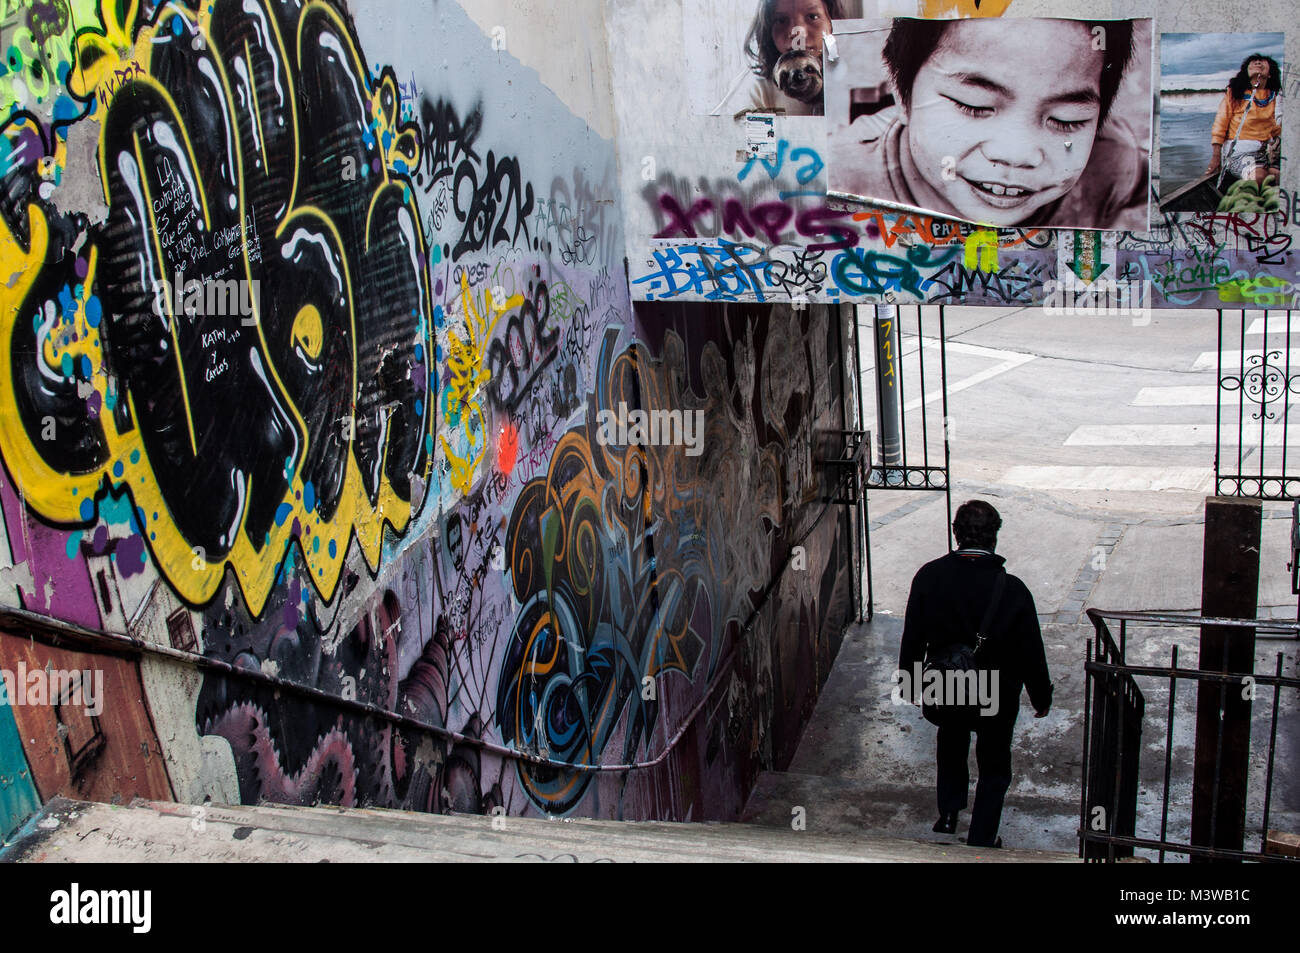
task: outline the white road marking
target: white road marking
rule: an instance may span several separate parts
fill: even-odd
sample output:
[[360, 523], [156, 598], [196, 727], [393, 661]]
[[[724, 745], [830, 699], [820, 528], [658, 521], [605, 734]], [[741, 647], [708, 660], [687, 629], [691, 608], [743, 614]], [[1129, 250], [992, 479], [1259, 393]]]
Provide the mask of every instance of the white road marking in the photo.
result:
[[[1212, 385], [1206, 386], [1179, 386], [1142, 388], [1132, 402], [1130, 406], [1215, 406], [1217, 388]], [[1231, 408], [1234, 415], [1238, 399], [1238, 391], [1225, 389], [1223, 393], [1225, 413]], [[1295, 403], [1298, 397], [1292, 394], [1288, 402]], [[1246, 401], [1246, 407], [1254, 406], [1248, 397]]]
[[1141, 388], [1131, 403], [1132, 406], [1215, 406], [1218, 388], [1214, 385], [1200, 386], [1147, 387]]
[[[950, 395], [981, 383], [1006, 372], [1017, 368], [1035, 359], [1035, 355], [1016, 354], [1015, 357], [963, 379], [949, 386], [948, 391]], [[937, 389], [926, 394], [924, 399], [926, 403], [931, 403], [942, 398], [942, 391]], [[921, 406], [921, 397], [906, 402], [904, 410], [913, 410]]]
[[1063, 489], [1137, 491], [1183, 490], [1201, 492], [1208, 491], [1213, 481], [1213, 471], [1207, 467], [1176, 467], [1168, 468], [1133, 466], [1016, 466], [1007, 471], [1001, 479], [1002, 483], [1036, 489]]
[[[1278, 314], [1268, 319], [1268, 334], [1285, 335], [1287, 328], [1287, 317], [1283, 314]], [[1246, 335], [1265, 335], [1265, 319], [1261, 317], [1253, 320], [1246, 330]], [[1294, 331], [1292, 337], [1296, 336]]]
[[[948, 353], [956, 353], [1000, 361], [1015, 361], [1021, 364], [1033, 359], [1035, 355], [1017, 351], [989, 347], [954, 341], [947, 341], [947, 349]], [[907, 357], [917, 353], [922, 346], [928, 349], [937, 349], [939, 345], [939, 338], [926, 336], [918, 340], [917, 335], [906, 335], [901, 348], [901, 356]], [[874, 367], [868, 367], [862, 371], [864, 376], [874, 372]]]
[[[1019, 359], [1021, 364], [1032, 359], [1035, 355], [1011, 350], [995, 348], [954, 341], [949, 341], [947, 345], [947, 351], [992, 359], [1006, 360]], [[939, 344], [939, 338], [926, 337], [923, 344], [927, 348], [937, 348]]]
[[[1284, 370], [1289, 356], [1291, 368], [1300, 370], [1300, 348], [1293, 348], [1288, 352], [1279, 347], [1269, 349], [1271, 364]], [[1215, 351], [1200, 352], [1192, 366], [1191, 370], [1217, 370], [1219, 366], [1219, 352]], [[1240, 372], [1243, 366], [1243, 352], [1239, 350], [1224, 350], [1222, 354], [1222, 367], [1227, 372]], [[1245, 350], [1246, 370], [1250, 370], [1251, 366], [1249, 362], [1252, 357], [1260, 358], [1263, 349]], [[1276, 357], [1271, 356], [1276, 351]]]
[[[1037, 355], [958, 342], [949, 341], [946, 348], [949, 352], [996, 360], [1000, 363], [949, 385], [947, 390], [950, 395], [984, 382], [1023, 365], [1035, 359]], [[940, 339], [929, 337], [919, 339], [914, 335], [905, 340], [900, 358], [905, 359], [917, 353], [921, 348], [938, 349]], [[925, 393], [924, 398], [918, 397], [905, 402], [904, 411], [918, 410], [922, 403], [930, 404], [942, 399], [942, 389], [936, 388]], [[940, 367], [936, 362], [928, 361], [932, 368], [933, 380], [938, 380]], [[863, 381], [874, 374], [874, 367], [862, 373]], [[909, 376], [905, 379], [919, 381], [919, 376]]]
[[[1215, 442], [1215, 428], [1213, 422], [1204, 424], [1140, 424], [1086, 425], [1078, 427], [1066, 440], [1064, 446], [1212, 446]], [[1265, 446], [1282, 447], [1282, 428], [1271, 424], [1265, 431]], [[1247, 420], [1242, 444], [1246, 446], [1259, 446], [1259, 425], [1253, 427]], [[1223, 446], [1232, 447], [1238, 444], [1236, 427], [1233, 419], [1232, 426], [1224, 426], [1221, 436]], [[1300, 439], [1292, 437], [1292, 445], [1300, 443]]]

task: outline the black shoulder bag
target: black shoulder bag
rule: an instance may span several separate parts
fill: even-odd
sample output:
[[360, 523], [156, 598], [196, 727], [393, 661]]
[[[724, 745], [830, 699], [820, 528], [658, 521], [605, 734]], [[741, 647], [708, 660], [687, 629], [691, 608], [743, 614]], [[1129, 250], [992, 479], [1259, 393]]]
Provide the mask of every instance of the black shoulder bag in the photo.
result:
[[1006, 575], [1004, 570], [999, 572], [995, 582], [992, 597], [976, 632], [975, 647], [960, 642], [945, 646], [932, 655], [928, 651], [923, 670], [923, 685], [937, 678], [945, 690], [942, 704], [923, 703], [922, 710], [926, 720], [939, 727], [967, 722], [979, 712], [978, 701], [967, 698], [964, 704], [955, 704], [953, 699], [947, 697], [947, 689], [955, 680], [953, 673], [962, 674], [978, 668], [980, 650], [989, 639], [994, 617], [999, 606], [1005, 585]]

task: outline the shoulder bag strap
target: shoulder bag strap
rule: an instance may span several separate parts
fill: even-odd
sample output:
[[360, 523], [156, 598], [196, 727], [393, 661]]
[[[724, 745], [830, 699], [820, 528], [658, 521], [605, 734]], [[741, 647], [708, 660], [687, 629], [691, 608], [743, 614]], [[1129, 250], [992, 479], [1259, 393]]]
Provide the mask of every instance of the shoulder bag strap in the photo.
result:
[[976, 639], [975, 652], [978, 653], [980, 649], [988, 638], [987, 634], [991, 628], [994, 616], [999, 605], [1006, 581], [1006, 570], [1000, 570], [995, 583], [991, 600], [985, 613], [979, 628], [976, 633]]

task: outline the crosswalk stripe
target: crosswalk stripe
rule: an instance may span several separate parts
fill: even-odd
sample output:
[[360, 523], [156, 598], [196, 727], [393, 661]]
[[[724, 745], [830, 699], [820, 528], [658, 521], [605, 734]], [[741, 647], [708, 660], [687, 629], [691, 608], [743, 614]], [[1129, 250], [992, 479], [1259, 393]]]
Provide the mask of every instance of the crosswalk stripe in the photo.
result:
[[[1212, 423], [1202, 424], [1140, 424], [1086, 425], [1076, 428], [1065, 441], [1065, 446], [1213, 446], [1215, 442], [1215, 428]], [[1281, 447], [1283, 434], [1281, 427], [1268, 427], [1265, 433], [1264, 445], [1268, 447]], [[1257, 427], [1253, 428], [1247, 423], [1241, 446], [1258, 446], [1260, 434]], [[1238, 442], [1236, 427], [1225, 426], [1221, 434], [1222, 446], [1236, 446]], [[1292, 437], [1291, 445], [1300, 444], [1300, 438]]]
[[[1021, 364], [1032, 359], [1035, 355], [1017, 351], [990, 347], [950, 340], [946, 343], [948, 352], [964, 354], [992, 359], [1009, 360], [1018, 360]], [[939, 338], [925, 337], [924, 346], [928, 348], [938, 348]]]
[[[949, 354], [961, 354], [1001, 361], [1016, 361], [1021, 364], [1033, 359], [1035, 355], [1019, 351], [989, 347], [949, 340], [945, 348]], [[905, 357], [913, 355], [922, 347], [929, 349], [939, 348], [939, 338], [927, 336], [919, 339], [914, 335], [904, 335], [900, 349], [900, 356]], [[869, 327], [864, 330], [864, 341], [868, 340], [865, 335], [872, 333]], [[868, 367], [862, 373], [867, 374], [872, 372], [872, 368]]]
[[1015, 466], [1006, 472], [1000, 482], [1033, 489], [1064, 489], [1134, 491], [1184, 490], [1201, 492], [1209, 489], [1213, 479], [1212, 469], [1205, 467], [1178, 467], [1168, 468], [1132, 466]]
[[1149, 387], [1141, 388], [1130, 405], [1134, 406], [1213, 406], [1216, 402], [1217, 387], [1213, 385], [1202, 386], [1193, 385], [1189, 386]]
[[[986, 381], [1034, 360], [1036, 355], [1016, 351], [987, 347], [949, 340], [946, 351], [1001, 361], [996, 365], [948, 385], [948, 395], [953, 394]], [[919, 340], [913, 335], [904, 340], [900, 357], [905, 359], [915, 354], [923, 347], [927, 349], [938, 349], [939, 338], [926, 337]], [[929, 404], [941, 400], [943, 393], [939, 387], [925, 393], [923, 397], [914, 398], [906, 402], [903, 410], [910, 411], [919, 408], [923, 402]], [[867, 386], [867, 379], [874, 375], [874, 367], [862, 371], [863, 384]], [[939, 378], [939, 369], [936, 365], [933, 369], [935, 379]]]
[[[1293, 348], [1288, 352], [1278, 348], [1270, 348], [1270, 355], [1276, 350], [1277, 357], [1270, 356], [1270, 364], [1285, 370], [1288, 359], [1291, 367], [1300, 371], [1300, 348]], [[1192, 370], [1215, 370], [1220, 366], [1219, 351], [1208, 351], [1200, 353], [1192, 366]], [[1224, 350], [1222, 354], [1222, 367], [1226, 372], [1239, 371], [1243, 368], [1243, 352], [1239, 350]], [[1244, 353], [1244, 360], [1248, 362], [1252, 357], [1259, 358], [1262, 354], [1262, 349], [1247, 349]], [[1249, 371], [1252, 366], [1248, 363], [1244, 363], [1245, 369]]]
[[[1282, 335], [1286, 333], [1288, 321], [1285, 314], [1276, 314], [1268, 320], [1268, 333]], [[1265, 319], [1261, 317], [1253, 320], [1244, 333], [1248, 336], [1265, 334]], [[1300, 325], [1293, 329], [1293, 336], [1300, 332]]]
[[[947, 388], [950, 395], [976, 385], [1008, 371], [1012, 370], [1034, 359], [1034, 355], [1017, 355], [1014, 359], [1006, 361], [952, 384]], [[939, 388], [926, 394], [924, 398], [926, 403], [931, 403], [942, 398], [942, 392]], [[920, 397], [907, 402], [904, 409], [908, 411], [916, 409], [923, 403]]]
[[[1219, 389], [1213, 385], [1203, 386], [1185, 386], [1157, 387], [1142, 388], [1132, 402], [1130, 406], [1214, 406], [1216, 402], [1216, 394]], [[1238, 400], [1238, 392], [1225, 389], [1223, 393], [1225, 412], [1235, 407]], [[1290, 394], [1287, 403], [1296, 403], [1299, 398], [1296, 394]], [[1252, 405], [1248, 396], [1246, 401], [1247, 407]]]

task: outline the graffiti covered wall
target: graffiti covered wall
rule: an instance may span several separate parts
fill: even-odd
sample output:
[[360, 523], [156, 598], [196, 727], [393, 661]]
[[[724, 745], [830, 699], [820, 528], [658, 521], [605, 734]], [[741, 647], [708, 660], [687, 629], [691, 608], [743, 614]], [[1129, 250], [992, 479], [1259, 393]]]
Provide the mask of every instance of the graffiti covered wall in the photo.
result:
[[[615, 150], [509, 53], [513, 26], [484, 29], [448, 0], [412, 14], [397, 0], [221, 0], [193, 3], [33, 1], [4, 22], [11, 44], [0, 165], [0, 495], [4, 518], [3, 604], [212, 661], [204, 672], [145, 651], [112, 660], [114, 701], [94, 724], [101, 741], [75, 757], [46, 737], [26, 751], [40, 794], [366, 804], [427, 810], [690, 818], [735, 816], [760, 768], [788, 759], [851, 610], [848, 524], [824, 506], [812, 453], [817, 432], [843, 425], [839, 328], [826, 311], [731, 310], [705, 327], [673, 309], [633, 314], [625, 272]], [[60, 661], [54, 649], [25, 658], [19, 617], [2, 657], [31, 670]], [[631, 410], [677, 426], [678, 439], [608, 425]], [[135, 789], [119, 784], [141, 744], [148, 770]], [[596, 773], [553, 768], [654, 762], [656, 768]]]
[[[692, 114], [693, 78], [701, 69], [690, 57], [725, 57], [740, 51], [759, 3], [742, 0], [714, 3], [680, 0], [651, 5], [628, 0], [612, 0], [608, 9], [622, 188], [626, 203], [631, 294], [635, 300], [1012, 305], [1042, 304], [1066, 281], [1090, 282], [1100, 276], [1141, 292], [1150, 307], [1294, 308], [1300, 288], [1300, 194], [1292, 160], [1285, 166], [1271, 211], [1161, 211], [1153, 186], [1149, 230], [1096, 232], [1026, 227], [983, 228], [920, 213], [847, 203], [828, 193], [830, 98], [826, 116], [804, 114], [789, 98], [764, 105], [733, 95], [708, 115]], [[1245, 22], [1223, 6], [1140, 0], [1079, 4], [1070, 0], [1023, 0], [989, 5], [910, 3], [906, 0], [865, 0], [859, 16], [1150, 17], [1157, 33], [1227, 30], [1287, 30], [1291, 8], [1283, 3], [1262, 3]], [[1299, 89], [1300, 40], [1289, 34], [1281, 78], [1284, 96]], [[1281, 152], [1284, 157], [1300, 154], [1300, 136], [1294, 124], [1282, 123]], [[745, 118], [749, 110], [770, 115], [783, 108], [763, 124]]]

